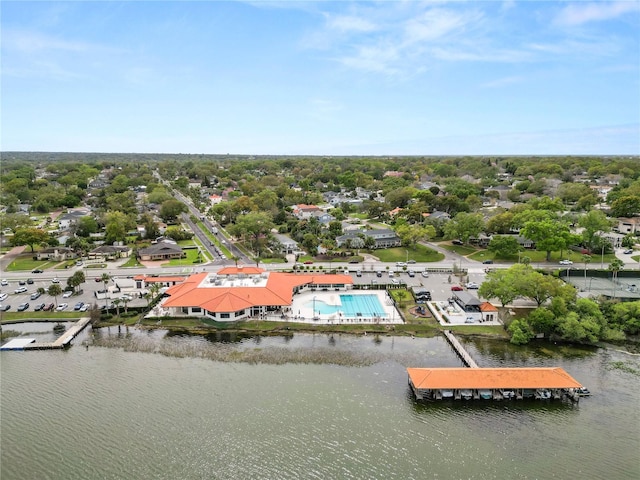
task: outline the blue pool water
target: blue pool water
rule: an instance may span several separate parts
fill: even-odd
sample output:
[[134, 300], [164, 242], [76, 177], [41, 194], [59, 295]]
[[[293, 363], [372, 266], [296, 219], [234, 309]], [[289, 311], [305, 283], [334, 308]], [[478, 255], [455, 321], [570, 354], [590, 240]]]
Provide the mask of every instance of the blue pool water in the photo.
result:
[[365, 317], [385, 317], [387, 316], [377, 296], [372, 294], [358, 295], [345, 294], [339, 296], [341, 305], [330, 305], [321, 300], [310, 301], [305, 306], [313, 310], [315, 305], [315, 312], [324, 315], [329, 315], [341, 312], [343, 316], [348, 318]]

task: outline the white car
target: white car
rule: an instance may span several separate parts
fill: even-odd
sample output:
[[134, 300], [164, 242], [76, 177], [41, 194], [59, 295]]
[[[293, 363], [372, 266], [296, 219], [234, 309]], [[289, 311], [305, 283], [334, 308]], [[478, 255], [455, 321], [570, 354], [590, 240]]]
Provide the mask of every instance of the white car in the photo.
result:
[[80, 312], [84, 312], [88, 310], [89, 306], [90, 305], [84, 304], [79, 310]]
[[3, 301], [8, 298], [8, 294], [7, 293], [3, 293], [1, 294], [0, 295], [0, 301]]
[[58, 278], [56, 278], [58, 277], [54, 278], [50, 281], [53, 283], [58, 283], [60, 282]]
[[56, 309], [57, 311], [61, 311], [65, 310], [68, 306], [68, 304], [66, 303], [62, 303], [61, 305], [60, 303]]
[[428, 278], [429, 276], [428, 272], [424, 271], [422, 273], [421, 271], [421, 276], [425, 278]]
[[2, 279], [0, 283], [0, 285], [4, 286], [8, 286], [9, 284], [8, 280], [6, 279]]
[[574, 263], [570, 260], [566, 259], [564, 260], [562, 260], [558, 263], [561, 265], [571, 265]]
[[466, 284], [466, 288], [469, 289], [478, 289], [479, 287], [479, 285], [477, 283], [473, 282], [469, 282]]
[[62, 298], [70, 298], [72, 296], [73, 292], [71, 291], [65, 291], [63, 295], [62, 294]]
[[18, 287], [14, 292], [16, 294], [18, 294], [22, 293], [27, 292], [27, 288], [25, 287]]

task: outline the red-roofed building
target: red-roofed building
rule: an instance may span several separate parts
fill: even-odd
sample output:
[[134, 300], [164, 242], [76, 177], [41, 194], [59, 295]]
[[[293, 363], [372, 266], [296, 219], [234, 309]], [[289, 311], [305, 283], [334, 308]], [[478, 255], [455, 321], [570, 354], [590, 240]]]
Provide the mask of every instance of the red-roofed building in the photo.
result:
[[218, 321], [235, 321], [279, 311], [291, 306], [294, 295], [309, 290], [345, 290], [352, 287], [353, 281], [350, 275], [338, 274], [298, 274], [266, 271], [257, 267], [240, 266], [223, 268], [216, 274], [204, 272], [190, 276], [183, 283], [172, 286], [164, 294], [168, 296], [160, 306], [168, 310], [171, 316], [186, 316], [205, 317]]
[[314, 214], [323, 212], [318, 206], [314, 205], [298, 204], [293, 207], [292, 211], [293, 215], [300, 219], [306, 219], [311, 218]]

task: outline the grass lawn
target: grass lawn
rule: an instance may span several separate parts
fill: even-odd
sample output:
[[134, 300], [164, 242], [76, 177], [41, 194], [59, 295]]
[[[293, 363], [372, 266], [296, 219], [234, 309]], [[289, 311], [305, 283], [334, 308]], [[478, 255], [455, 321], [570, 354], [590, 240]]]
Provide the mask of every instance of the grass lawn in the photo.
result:
[[260, 258], [260, 262], [266, 264], [276, 264], [287, 263], [286, 259], [282, 258]]
[[58, 263], [44, 260], [33, 260], [33, 256], [32, 252], [27, 254], [22, 254], [14, 259], [6, 268], [7, 271], [30, 271], [36, 268], [43, 269], [54, 266]]
[[144, 267], [138, 260], [135, 256], [131, 256], [122, 266], [123, 267]]
[[358, 218], [356, 219], [364, 220], [368, 218], [368, 214], [366, 213], [353, 213], [348, 215], [349, 218]]
[[444, 255], [425, 246], [421, 245], [417, 245], [409, 247], [399, 247], [369, 251], [369, 253], [379, 258], [380, 261], [385, 262], [404, 262], [408, 260], [414, 260], [417, 262], [436, 262], [444, 259]]
[[40, 321], [45, 320], [53, 322], [58, 321], [63, 321], [74, 320], [86, 315], [86, 313], [73, 311], [53, 312], [32, 311], [18, 312], [7, 311], [2, 313], [2, 320], [1, 322], [3, 325], [8, 324], [25, 322], [32, 320]]
[[186, 255], [186, 258], [177, 259], [173, 259], [161, 265], [165, 266], [182, 266], [198, 264], [202, 264], [203, 262], [198, 260], [200, 252], [196, 247], [191, 249], [183, 250]]

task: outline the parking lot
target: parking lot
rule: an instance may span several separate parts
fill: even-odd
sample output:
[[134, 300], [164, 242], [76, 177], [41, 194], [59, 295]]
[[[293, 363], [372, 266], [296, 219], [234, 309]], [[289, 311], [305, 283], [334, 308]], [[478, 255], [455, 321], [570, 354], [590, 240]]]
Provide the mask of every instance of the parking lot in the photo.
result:
[[[56, 311], [60, 305], [67, 305], [57, 311], [74, 311], [74, 307], [81, 302], [86, 305], [86, 309], [79, 308], [78, 311], [85, 311], [95, 304], [99, 307], [112, 303], [114, 299], [96, 299], [95, 292], [104, 289], [104, 283], [96, 282], [94, 276], [89, 277], [79, 288], [80, 293], [71, 292], [67, 291], [57, 297], [57, 306], [55, 298], [46, 292], [53, 283], [54, 278], [38, 278], [37, 274], [26, 280], [3, 280], [0, 286], [0, 311], [32, 311], [49, 310]], [[145, 305], [147, 300], [139, 298], [134, 298], [128, 303], [129, 307]], [[66, 280], [60, 280], [58, 283], [63, 290], [67, 287]], [[38, 288], [44, 289], [44, 293], [38, 295]], [[49, 307], [53, 304], [53, 309]]]
[[423, 276], [423, 269], [415, 268], [413, 277], [409, 275], [408, 271], [391, 269], [387, 270], [383, 267], [378, 269], [368, 270], [361, 270], [359, 277], [357, 272], [350, 272], [355, 285], [367, 285], [402, 284], [408, 287], [417, 287], [424, 288], [430, 291], [434, 301], [444, 301], [451, 297], [452, 288], [458, 286], [462, 289], [467, 290], [464, 286], [468, 277], [469, 281], [479, 286], [484, 279], [485, 274], [484, 270], [470, 271], [464, 277], [465, 283], [461, 283], [459, 277], [451, 273], [437, 273], [429, 272], [427, 277]]

